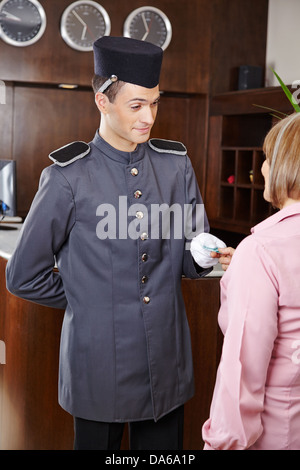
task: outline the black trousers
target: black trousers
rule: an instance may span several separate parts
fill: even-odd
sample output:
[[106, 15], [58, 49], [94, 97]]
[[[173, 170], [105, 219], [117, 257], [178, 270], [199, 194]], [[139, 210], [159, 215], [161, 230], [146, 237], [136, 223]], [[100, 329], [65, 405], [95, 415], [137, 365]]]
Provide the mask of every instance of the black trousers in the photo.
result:
[[[129, 423], [129, 437], [131, 450], [182, 450], [183, 444], [183, 435], [184, 407], [181, 406], [168, 414], [156, 422], [152, 420], [133, 422]], [[118, 450], [120, 449], [125, 423], [107, 423], [87, 420], [75, 417], [74, 422], [75, 437], [74, 446], [74, 450]]]

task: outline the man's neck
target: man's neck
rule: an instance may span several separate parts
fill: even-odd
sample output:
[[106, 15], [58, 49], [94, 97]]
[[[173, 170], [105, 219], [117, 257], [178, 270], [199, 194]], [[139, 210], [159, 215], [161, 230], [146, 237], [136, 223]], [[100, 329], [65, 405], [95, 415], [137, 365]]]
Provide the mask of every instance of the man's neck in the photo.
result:
[[99, 131], [99, 135], [110, 145], [117, 150], [130, 153], [136, 150], [137, 144], [133, 142], [126, 141], [125, 139], [117, 138], [114, 136], [110, 135], [110, 133], [104, 131], [100, 125]]

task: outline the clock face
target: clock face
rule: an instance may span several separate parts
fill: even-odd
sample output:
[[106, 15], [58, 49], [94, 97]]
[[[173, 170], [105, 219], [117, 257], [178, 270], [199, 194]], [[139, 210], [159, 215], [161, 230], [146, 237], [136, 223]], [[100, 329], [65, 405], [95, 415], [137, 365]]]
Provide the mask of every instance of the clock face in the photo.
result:
[[44, 10], [40, 3], [36, 0], [3, 0], [0, 4], [0, 38], [9, 44], [22, 47], [31, 45], [39, 40], [45, 31], [46, 25], [46, 15]]
[[128, 16], [124, 24], [124, 36], [149, 42], [161, 47], [163, 49], [167, 49], [172, 37], [172, 29], [171, 24], [167, 16], [160, 10], [154, 7], [146, 6], [135, 9], [129, 16]]
[[66, 43], [75, 50], [84, 51], [92, 51], [94, 41], [103, 36], [110, 34], [110, 19], [105, 9], [97, 3], [93, 1], [80, 1], [82, 0], [71, 3], [64, 12], [61, 21], [61, 34]]

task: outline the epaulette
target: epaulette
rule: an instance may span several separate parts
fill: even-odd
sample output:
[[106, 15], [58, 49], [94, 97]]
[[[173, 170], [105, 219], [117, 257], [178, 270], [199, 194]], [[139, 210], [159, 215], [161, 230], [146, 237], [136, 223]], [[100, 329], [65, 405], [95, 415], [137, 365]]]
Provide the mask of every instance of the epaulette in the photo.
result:
[[90, 151], [90, 146], [86, 143], [81, 141], [77, 141], [68, 144], [54, 151], [49, 154], [49, 158], [56, 164], [62, 167], [66, 166], [81, 158], [85, 157]]
[[181, 142], [168, 140], [153, 138], [148, 141], [149, 146], [154, 150], [160, 153], [166, 153], [185, 156], [187, 154], [187, 150], [186, 148]]

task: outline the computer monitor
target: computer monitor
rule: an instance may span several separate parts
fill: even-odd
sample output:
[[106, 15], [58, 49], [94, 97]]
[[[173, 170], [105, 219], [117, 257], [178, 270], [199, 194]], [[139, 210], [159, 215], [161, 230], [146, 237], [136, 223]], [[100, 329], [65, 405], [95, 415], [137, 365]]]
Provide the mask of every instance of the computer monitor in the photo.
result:
[[13, 217], [17, 215], [16, 212], [17, 208], [16, 207], [16, 162], [12, 160], [8, 160], [0, 159], [0, 221], [3, 216]]

